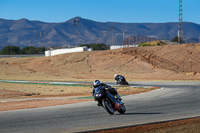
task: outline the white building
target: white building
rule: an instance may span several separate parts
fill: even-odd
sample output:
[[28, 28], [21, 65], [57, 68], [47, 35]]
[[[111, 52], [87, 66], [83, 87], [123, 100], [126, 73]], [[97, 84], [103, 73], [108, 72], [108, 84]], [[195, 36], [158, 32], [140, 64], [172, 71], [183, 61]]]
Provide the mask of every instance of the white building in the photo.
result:
[[76, 52], [91, 51], [92, 51], [92, 49], [88, 49], [85, 45], [84, 47], [67, 48], [61, 49], [49, 50], [45, 51], [45, 56], [52, 56], [62, 54]]

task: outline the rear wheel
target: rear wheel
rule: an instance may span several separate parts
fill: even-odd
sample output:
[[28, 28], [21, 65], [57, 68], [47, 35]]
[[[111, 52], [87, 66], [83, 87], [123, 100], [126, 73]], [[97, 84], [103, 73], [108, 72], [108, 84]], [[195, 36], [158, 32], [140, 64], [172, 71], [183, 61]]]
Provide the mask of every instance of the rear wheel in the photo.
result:
[[120, 105], [122, 106], [120, 110], [117, 111], [121, 114], [124, 114], [126, 112], [126, 108], [125, 108], [124, 104]]
[[105, 100], [103, 101], [104, 107], [109, 114], [113, 115], [114, 114], [114, 110], [111, 104], [108, 100]]

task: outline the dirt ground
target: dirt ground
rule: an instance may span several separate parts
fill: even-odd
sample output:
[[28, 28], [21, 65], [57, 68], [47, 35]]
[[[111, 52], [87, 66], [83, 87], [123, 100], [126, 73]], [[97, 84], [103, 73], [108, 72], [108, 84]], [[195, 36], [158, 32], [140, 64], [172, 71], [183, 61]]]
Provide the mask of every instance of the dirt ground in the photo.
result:
[[[60, 81], [87, 81], [91, 82], [97, 79], [104, 81], [110, 81], [114, 82], [114, 74], [121, 74], [125, 76], [128, 81], [145, 80], [195, 80], [200, 81], [200, 44], [185, 44], [183, 45], [170, 45], [162, 46], [140, 47], [119, 49], [115, 50], [99, 51], [93, 51], [74, 53], [65, 54], [49, 57], [32, 57], [10, 58], [0, 58], [0, 79], [7, 80], [25, 80]], [[84, 93], [72, 92], [69, 91], [73, 89], [69, 87], [37, 86], [38, 87], [30, 86], [25, 86], [18, 84], [0, 83], [0, 111], [39, 107], [46, 106], [50, 106], [74, 103], [88, 101], [93, 99], [73, 99], [74, 96], [90, 96], [91, 87], [82, 92]], [[125, 93], [125, 90], [119, 91], [120, 94], [133, 94], [146, 91], [133, 92], [129, 90]], [[146, 127], [140, 127], [141, 129], [146, 131]], [[30, 99], [32, 98], [39, 98], [36, 100]], [[18, 100], [21, 99], [29, 99], [30, 100]], [[78, 90], [82, 88], [75, 88]], [[54, 99], [48, 99], [50, 97]]]
[[127, 48], [114, 50], [100, 51], [89, 51], [85, 52], [71, 53], [48, 57], [34, 57], [12, 58], [0, 58], [0, 79], [27, 80], [41, 80], [64, 81], [92, 81], [95, 79], [100, 79], [103, 81], [114, 81], [114, 74], [121, 74], [125, 76], [129, 81], [142, 80], [200, 80], [200, 44], [185, 44], [183, 45], [171, 45], [161, 46], [141, 47]]
[[199, 133], [200, 131], [200, 117], [196, 117], [198, 118], [193, 118], [189, 119], [179, 120], [167, 122], [151, 124], [146, 125], [142, 125], [130, 127], [121, 128], [109, 130], [93, 131], [87, 133]]

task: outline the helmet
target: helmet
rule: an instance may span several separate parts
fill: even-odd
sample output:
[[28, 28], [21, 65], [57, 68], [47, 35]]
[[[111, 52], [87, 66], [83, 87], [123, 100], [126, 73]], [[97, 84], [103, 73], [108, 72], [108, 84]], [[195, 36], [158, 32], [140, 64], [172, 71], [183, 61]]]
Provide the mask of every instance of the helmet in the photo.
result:
[[100, 81], [99, 80], [95, 80], [93, 83], [94, 88], [95, 87], [98, 87], [100, 85]]
[[115, 74], [114, 77], [117, 77], [119, 75]]

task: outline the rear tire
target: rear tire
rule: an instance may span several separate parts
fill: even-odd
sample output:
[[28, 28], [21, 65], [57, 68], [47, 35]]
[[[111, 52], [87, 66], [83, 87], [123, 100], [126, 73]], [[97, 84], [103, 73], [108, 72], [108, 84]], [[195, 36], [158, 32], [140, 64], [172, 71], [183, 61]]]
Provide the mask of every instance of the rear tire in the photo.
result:
[[124, 104], [120, 105], [122, 106], [120, 110], [117, 111], [121, 114], [124, 114], [126, 112], [126, 108], [125, 108]]
[[108, 100], [104, 100], [103, 103], [103, 105], [105, 109], [109, 114], [113, 115], [114, 114], [114, 110], [111, 104]]

